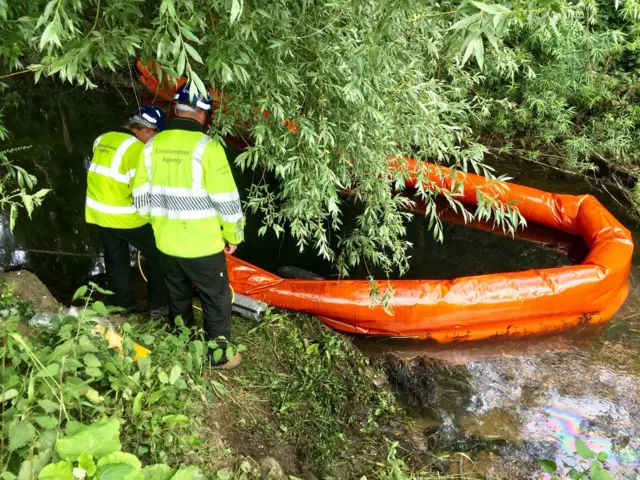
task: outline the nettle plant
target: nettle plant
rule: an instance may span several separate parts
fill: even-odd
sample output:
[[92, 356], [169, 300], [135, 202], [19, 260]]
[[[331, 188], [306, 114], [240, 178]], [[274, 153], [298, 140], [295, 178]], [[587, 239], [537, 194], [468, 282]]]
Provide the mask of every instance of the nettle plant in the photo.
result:
[[[0, 324], [0, 336], [3, 340], [0, 350], [2, 386], [0, 397], [3, 419], [0, 440], [4, 480], [28, 478], [67, 479], [74, 468], [83, 469], [87, 478], [141, 478], [140, 462], [134, 454], [146, 463], [182, 463], [187, 456], [197, 451], [200, 441], [197, 433], [200, 422], [198, 414], [208, 395], [203, 377], [208, 368], [207, 349], [216, 345], [208, 344], [197, 333], [183, 326], [179, 319], [177, 333], [165, 332], [158, 324], [139, 326], [126, 323], [120, 327], [122, 340], [119, 348], [112, 348], [100, 333], [99, 322], [116, 309], [91, 299], [95, 292], [107, 295], [111, 293], [92, 283], [77, 290], [74, 298], [86, 302], [76, 315], [65, 314], [53, 315], [30, 330], [25, 324], [31, 312], [18, 304]], [[136, 341], [153, 351], [150, 355], [136, 360]], [[171, 478], [168, 467], [156, 467], [167, 476], [145, 478]], [[231, 346], [232, 351], [216, 353], [219, 357], [245, 348]], [[107, 476], [113, 470], [129, 472], [122, 476]], [[48, 472], [67, 472], [62, 476], [47, 476]], [[119, 436], [125, 450], [133, 454], [120, 452]], [[178, 472], [181, 479], [197, 478]]]

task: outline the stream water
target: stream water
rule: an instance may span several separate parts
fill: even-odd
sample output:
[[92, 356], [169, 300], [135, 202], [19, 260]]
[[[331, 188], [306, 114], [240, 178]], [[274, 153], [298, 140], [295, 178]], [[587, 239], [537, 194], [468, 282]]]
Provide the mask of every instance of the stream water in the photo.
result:
[[[632, 290], [626, 303], [611, 322], [599, 328], [574, 331], [561, 335], [516, 341], [488, 342], [440, 346], [426, 342], [354, 338], [354, 342], [372, 357], [384, 357], [390, 354], [402, 359], [411, 376], [434, 373], [425, 358], [443, 360], [454, 366], [424, 385], [431, 390], [428, 400], [410, 409], [421, 428], [423, 444], [451, 451], [472, 451], [475, 464], [466, 466], [467, 471], [481, 471], [489, 478], [544, 478], [535, 460], [548, 457], [573, 463], [574, 439], [577, 435], [596, 451], [608, 451], [614, 478], [640, 479], [640, 289], [640, 285], [632, 278]], [[4, 121], [13, 135], [10, 146], [33, 145], [31, 150], [15, 154], [11, 158], [38, 176], [40, 186], [54, 189], [30, 220], [24, 215], [20, 216], [14, 236], [10, 234], [6, 218], [0, 219], [0, 264], [4, 269], [27, 268], [35, 272], [62, 303], [68, 301], [76, 287], [91, 277], [100, 280], [103, 270], [97, 233], [83, 221], [86, 175], [93, 139], [126, 118], [135, 104], [131, 93], [106, 90], [87, 92], [44, 84], [19, 98], [5, 99]], [[408, 237], [415, 245], [407, 278], [445, 279], [468, 275], [561, 266], [580, 260], [586, 250], [582, 240], [532, 225], [531, 230], [547, 238], [550, 248], [446, 222], [444, 244], [434, 242], [423, 218], [416, 216], [409, 224]], [[237, 253], [242, 258], [273, 272], [289, 264], [331, 278], [333, 269], [310, 252], [300, 254], [291, 240], [257, 236], [261, 218], [248, 216], [245, 242]], [[617, 214], [615, 201], [581, 181], [554, 176], [530, 166], [499, 164], [500, 171], [512, 175], [514, 182], [552, 191], [567, 193], [592, 193]], [[236, 172], [236, 180], [241, 191], [251, 183], [253, 175]], [[464, 377], [464, 388], [450, 388], [450, 373]], [[346, 228], [358, 212], [355, 207], [346, 207]], [[636, 255], [631, 277], [640, 278], [640, 259]], [[640, 229], [628, 223], [636, 241], [640, 240]], [[54, 255], [33, 250], [70, 252], [75, 255]], [[230, 159], [239, 153], [230, 147], [227, 152]], [[355, 269], [353, 277], [364, 276], [365, 272]]]

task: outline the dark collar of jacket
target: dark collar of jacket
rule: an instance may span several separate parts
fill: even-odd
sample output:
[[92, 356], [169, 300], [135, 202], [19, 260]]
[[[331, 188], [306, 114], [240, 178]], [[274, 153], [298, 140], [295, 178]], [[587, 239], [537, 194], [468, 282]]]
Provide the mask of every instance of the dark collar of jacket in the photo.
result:
[[203, 132], [203, 127], [198, 121], [188, 118], [175, 117], [175, 118], [170, 119], [166, 130], [183, 130], [190, 131]]
[[116, 132], [126, 134], [131, 136], [135, 136], [135, 134], [133, 131], [123, 127], [122, 127], [115, 130]]

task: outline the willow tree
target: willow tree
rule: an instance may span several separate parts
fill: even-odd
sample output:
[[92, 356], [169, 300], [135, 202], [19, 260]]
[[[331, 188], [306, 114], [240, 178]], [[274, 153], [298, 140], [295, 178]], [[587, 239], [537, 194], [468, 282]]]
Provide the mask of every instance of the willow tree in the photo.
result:
[[[405, 172], [391, 172], [388, 159], [407, 156], [443, 164], [463, 171], [472, 170], [494, 178], [483, 162], [487, 150], [477, 135], [514, 110], [507, 92], [491, 96], [490, 90], [517, 88], [516, 81], [536, 75], [509, 42], [523, 35], [534, 45], [537, 38], [555, 37], [559, 45], [564, 29], [581, 25], [586, 6], [555, 0], [510, 1], [491, 5], [475, 1], [434, 3], [405, 0], [161, 0], [0, 0], [0, 56], [6, 75], [33, 74], [36, 81], [44, 75], [90, 88], [96, 86], [103, 70], [129, 74], [134, 58], [155, 59], [170, 76], [188, 76], [199, 86], [205, 81], [224, 94], [226, 108], [216, 112], [212, 135], [250, 135], [251, 147], [236, 160], [242, 167], [272, 172], [279, 181], [276, 190], [265, 183], [254, 184], [245, 201], [262, 216], [265, 228], [294, 236], [301, 248], [312, 247], [323, 257], [336, 261], [342, 272], [363, 259], [387, 270], [406, 268], [409, 244], [404, 238], [408, 200], [398, 192]], [[337, 252], [332, 251], [327, 232], [341, 233], [342, 190], [349, 189], [364, 206], [355, 229], [343, 234]], [[512, 207], [484, 197], [474, 216], [492, 219], [511, 232], [524, 222]], [[427, 186], [420, 190], [435, 237], [443, 238], [434, 203], [435, 192]], [[445, 197], [457, 208], [456, 191], [444, 192]], [[294, 134], [283, 120], [290, 119], [299, 127]]]

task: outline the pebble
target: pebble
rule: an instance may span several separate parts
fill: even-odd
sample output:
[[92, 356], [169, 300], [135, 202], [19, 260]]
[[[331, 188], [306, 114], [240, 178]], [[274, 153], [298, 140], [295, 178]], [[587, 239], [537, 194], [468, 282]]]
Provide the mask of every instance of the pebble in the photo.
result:
[[260, 466], [261, 470], [265, 472], [268, 478], [284, 478], [284, 472], [281, 466], [277, 460], [272, 457], [264, 457], [260, 462]]

